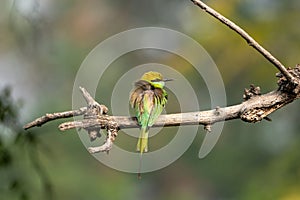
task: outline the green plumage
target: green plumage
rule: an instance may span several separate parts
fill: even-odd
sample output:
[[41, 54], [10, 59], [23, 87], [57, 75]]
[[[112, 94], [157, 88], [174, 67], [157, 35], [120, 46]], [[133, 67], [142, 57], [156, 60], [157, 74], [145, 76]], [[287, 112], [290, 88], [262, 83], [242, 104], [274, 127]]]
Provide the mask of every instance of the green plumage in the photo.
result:
[[168, 79], [164, 79], [160, 73], [151, 71], [144, 74], [140, 80], [135, 83], [135, 87], [131, 93], [130, 98], [130, 102], [131, 106], [135, 109], [136, 116], [141, 128], [140, 136], [137, 145], [137, 151], [140, 151], [141, 154], [148, 151], [148, 142], [149, 128], [154, 124], [156, 120], [163, 110], [167, 101], [167, 93], [163, 88], [166, 80]]

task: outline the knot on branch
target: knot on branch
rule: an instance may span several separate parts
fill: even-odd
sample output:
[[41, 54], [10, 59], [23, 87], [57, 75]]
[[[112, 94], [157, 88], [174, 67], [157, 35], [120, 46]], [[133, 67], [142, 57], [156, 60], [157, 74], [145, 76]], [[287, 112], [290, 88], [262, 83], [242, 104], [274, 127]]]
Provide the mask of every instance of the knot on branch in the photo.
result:
[[218, 106], [217, 106], [214, 111], [214, 114], [218, 116], [221, 114], [221, 108]]
[[[286, 104], [287, 102], [278, 101], [277, 103], [273, 102], [274, 103], [270, 105], [264, 104], [266, 105], [257, 104], [252, 105], [249, 110], [248, 108], [244, 108], [240, 114], [240, 117], [243, 121], [253, 123], [261, 121], [263, 119], [267, 120], [268, 121], [272, 121], [268, 116], [268, 115], [277, 110]], [[276, 99], [272, 98], [272, 102]], [[260, 102], [263, 100], [259, 100]], [[255, 105], [255, 107], [253, 106]]]
[[258, 108], [260, 109], [256, 108], [258, 109], [253, 109], [245, 111], [240, 115], [240, 117], [243, 121], [253, 123], [258, 122], [265, 118], [267, 116], [266, 112], [267, 113], [265, 109], [263, 108]]
[[249, 89], [245, 88], [244, 91], [243, 97], [244, 101], [248, 100], [254, 96], [261, 95], [260, 87], [258, 86], [256, 87], [252, 84], [251, 84]]
[[101, 137], [100, 129], [87, 129], [89, 137], [91, 142], [95, 140], [96, 140], [96, 139]]
[[207, 133], [211, 133], [212, 129], [212, 125], [210, 124], [206, 124], [205, 126], [204, 124], [204, 129]]
[[287, 79], [282, 73], [276, 73], [276, 77], [278, 77], [279, 78], [277, 82], [280, 91], [292, 94], [296, 94], [297, 95], [300, 91], [299, 85], [300, 75], [300, 64], [297, 64], [295, 68], [287, 68], [287, 71], [297, 80], [293, 82], [292, 82], [288, 80]]

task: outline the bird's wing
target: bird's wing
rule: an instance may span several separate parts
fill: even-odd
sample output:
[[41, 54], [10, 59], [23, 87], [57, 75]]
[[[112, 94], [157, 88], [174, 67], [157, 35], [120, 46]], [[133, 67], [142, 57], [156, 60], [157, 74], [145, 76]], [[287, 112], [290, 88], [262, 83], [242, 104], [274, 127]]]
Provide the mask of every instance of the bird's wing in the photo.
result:
[[151, 111], [150, 116], [148, 126], [152, 126], [155, 122], [156, 120], [162, 112], [164, 108], [166, 103], [167, 103], [167, 95], [164, 90], [158, 89], [157, 89], [155, 90], [154, 91], [153, 105], [152, 112]]
[[155, 122], [156, 120], [159, 116], [163, 110], [164, 106], [159, 102], [160, 100], [156, 97], [153, 98], [154, 104], [150, 113], [149, 117], [148, 126], [152, 126]]
[[152, 121], [152, 117], [153, 109], [155, 106], [154, 94], [153, 91], [149, 90], [146, 90], [140, 95], [142, 99], [141, 100], [139, 105], [137, 108], [137, 117], [142, 127], [147, 127], [150, 125], [151, 127], [150, 122]]

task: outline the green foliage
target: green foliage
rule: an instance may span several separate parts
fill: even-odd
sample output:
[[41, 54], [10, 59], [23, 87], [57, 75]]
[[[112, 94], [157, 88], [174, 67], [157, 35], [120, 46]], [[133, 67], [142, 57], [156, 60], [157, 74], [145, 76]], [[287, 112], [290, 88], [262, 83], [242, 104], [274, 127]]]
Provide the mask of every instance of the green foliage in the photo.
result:
[[[1, 198], [8, 199], [14, 198], [23, 200], [32, 199], [34, 195], [29, 189], [32, 182], [29, 178], [30, 176], [25, 176], [26, 174], [35, 173], [38, 175], [45, 194], [34, 194], [40, 196], [41, 196], [45, 199], [51, 199], [52, 193], [51, 185], [47, 176], [40, 162], [36, 151], [37, 147], [36, 147], [40, 142], [34, 133], [29, 132], [25, 133], [20, 125], [18, 111], [20, 108], [13, 100], [11, 96], [11, 89], [7, 87], [0, 91], [0, 172], [1, 176], [0, 183]], [[26, 162], [33, 166], [26, 166]]]

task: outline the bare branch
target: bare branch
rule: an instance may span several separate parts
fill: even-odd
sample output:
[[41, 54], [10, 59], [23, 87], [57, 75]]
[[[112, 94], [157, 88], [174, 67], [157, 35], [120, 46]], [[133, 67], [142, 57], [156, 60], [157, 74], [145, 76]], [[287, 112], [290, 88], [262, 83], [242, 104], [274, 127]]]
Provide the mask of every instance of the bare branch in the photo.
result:
[[[279, 77], [278, 83], [279, 87], [278, 89], [263, 95], [260, 92], [260, 88], [253, 85], [250, 86], [250, 89], [245, 89], [243, 97], [245, 101], [239, 104], [222, 108], [218, 107], [212, 110], [197, 112], [182, 113], [163, 115], [159, 117], [153, 126], [155, 127], [189, 125], [211, 125], [217, 122], [228, 120], [236, 119], [240, 118], [244, 121], [254, 123], [262, 120], [263, 119], [270, 120], [267, 116], [273, 112], [299, 98], [300, 96], [300, 91], [299, 87], [293, 88], [287, 80], [282, 74], [278, 74], [275, 76]], [[135, 117], [117, 116], [111, 116], [104, 114], [109, 110], [103, 105], [101, 105], [95, 101], [91, 96], [89, 102], [96, 102], [92, 105], [97, 105], [102, 108], [94, 107], [81, 108], [78, 110], [59, 113], [48, 114], [33, 121], [23, 127], [26, 129], [36, 126], [40, 126], [49, 121], [60, 118], [64, 118], [84, 114], [84, 120], [66, 122], [59, 125], [59, 129], [63, 131], [75, 128], [81, 128], [89, 130], [109, 129], [114, 130], [139, 127], [139, 126]], [[298, 65], [292, 69], [288, 69], [291, 74], [300, 81], [300, 65]], [[83, 95], [90, 96], [84, 88], [81, 88]], [[107, 111], [104, 113], [100, 112], [101, 109]], [[97, 111], [92, 112], [93, 109]]]
[[283, 64], [278, 60], [269, 52], [265, 49], [258, 43], [245, 31], [233, 22], [222, 15], [218, 12], [211, 8], [200, 0], [191, 0], [194, 4], [198, 6], [205, 11], [217, 19], [240, 35], [240, 36], [246, 40], [248, 44], [254, 48], [261, 54], [277, 68], [288, 80], [296, 85], [298, 85], [298, 83], [295, 78], [291, 75]]
[[[210, 133], [213, 124], [222, 121], [235, 119], [239, 118], [244, 121], [253, 123], [261, 121], [263, 119], [270, 121], [268, 115], [282, 107], [292, 102], [300, 97], [300, 91], [299, 87], [292, 87], [289, 81], [281, 74], [277, 74], [279, 87], [278, 89], [263, 95], [260, 94], [260, 88], [253, 85], [250, 86], [250, 89], [245, 89], [243, 97], [245, 101], [240, 104], [222, 108], [218, 107], [212, 110], [197, 112], [182, 113], [162, 115], [158, 118], [153, 126], [155, 127], [170, 126], [193, 125], [204, 125], [204, 129]], [[85, 99], [86, 99], [88, 106], [85, 108], [81, 108], [78, 110], [59, 113], [48, 114], [33, 121], [24, 126], [24, 130], [36, 126], [40, 126], [49, 121], [60, 118], [65, 118], [77, 115], [83, 115], [84, 119], [76, 121], [66, 122], [59, 125], [59, 129], [63, 131], [75, 128], [82, 128], [87, 130], [89, 136], [92, 141], [101, 136], [100, 131], [102, 129], [107, 129], [107, 135], [105, 143], [101, 146], [97, 147], [91, 147], [88, 149], [90, 153], [104, 152], [108, 153], [120, 129], [133, 128], [138, 128], [139, 126], [135, 117], [117, 116], [110, 116], [106, 114], [108, 110], [107, 107], [96, 102], [84, 88], [80, 88]], [[293, 69], [288, 69], [291, 74], [299, 81], [300, 77], [300, 65], [298, 65]]]
[[83, 107], [77, 110], [68, 111], [55, 113], [48, 114], [48, 113], [41, 117], [36, 119], [33, 121], [23, 126], [24, 129], [26, 130], [33, 127], [38, 126], [38, 127], [41, 126], [46, 123], [50, 121], [62, 118], [67, 118], [82, 115], [86, 112], [87, 108], [85, 107]]
[[[283, 93], [280, 91], [273, 91], [263, 95], [256, 95], [245, 101], [240, 104], [227, 107], [204, 111], [196, 112], [181, 113], [162, 115], [157, 119], [153, 126], [154, 127], [161, 127], [189, 125], [211, 125], [218, 122], [227, 120], [231, 120], [240, 118], [244, 121], [252, 123], [258, 122], [265, 118], [269, 121], [268, 115], [296, 99], [299, 98], [300, 95], [296, 96]], [[60, 130], [63, 131], [75, 128], [85, 128], [89, 127], [98, 128], [103, 128], [107, 125], [113, 122], [118, 124], [119, 129], [135, 128], [139, 127], [135, 117], [117, 116], [102, 115], [97, 118], [93, 119], [86, 119], [78, 121], [62, 123], [59, 127]]]
[[[210, 132], [213, 124], [218, 122], [227, 120], [240, 119], [244, 121], [253, 123], [258, 122], [264, 119], [271, 121], [268, 115], [282, 107], [292, 102], [300, 97], [300, 65], [297, 65], [294, 69], [286, 68], [270, 53], [260, 45], [246, 32], [234, 23], [199, 0], [190, 0], [211, 15], [216, 18], [236, 32], [247, 41], [249, 45], [253, 47], [275, 66], [281, 72], [276, 75], [279, 78], [278, 83], [279, 87], [278, 89], [263, 95], [260, 92], [260, 88], [251, 85], [250, 89], [245, 89], [243, 97], [245, 101], [236, 105], [222, 108], [218, 107], [212, 110], [197, 112], [182, 113], [163, 115], [159, 117], [153, 126], [155, 127], [189, 125], [203, 125], [206, 131]], [[108, 111], [107, 107], [96, 102], [88, 92], [84, 88], [79, 87], [87, 103], [87, 107], [81, 108], [79, 110], [69, 111], [59, 113], [47, 114], [25, 125], [23, 129], [28, 129], [36, 126], [40, 126], [49, 121], [61, 118], [65, 118], [82, 115], [84, 119], [76, 121], [66, 122], [59, 125], [59, 129], [63, 131], [75, 128], [82, 128], [87, 130], [89, 136], [92, 141], [101, 136], [100, 129], [107, 129], [107, 137], [105, 143], [99, 147], [91, 147], [88, 149], [90, 153], [105, 152], [109, 152], [116, 137], [119, 130], [129, 128], [137, 128], [139, 126], [135, 117], [117, 116], [111, 116], [107, 115]]]

